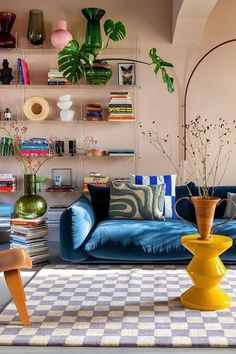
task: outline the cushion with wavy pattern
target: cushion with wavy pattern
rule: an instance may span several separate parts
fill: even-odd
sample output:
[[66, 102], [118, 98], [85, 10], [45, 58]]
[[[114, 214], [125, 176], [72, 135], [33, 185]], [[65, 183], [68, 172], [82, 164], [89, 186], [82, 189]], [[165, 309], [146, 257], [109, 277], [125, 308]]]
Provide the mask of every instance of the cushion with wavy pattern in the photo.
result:
[[111, 187], [110, 194], [109, 217], [118, 219], [117, 218], [121, 219], [125, 218], [132, 219], [164, 219], [163, 214], [164, 201], [165, 193], [165, 184], [153, 185], [153, 186], [130, 184], [132, 183], [122, 183], [113, 181]]

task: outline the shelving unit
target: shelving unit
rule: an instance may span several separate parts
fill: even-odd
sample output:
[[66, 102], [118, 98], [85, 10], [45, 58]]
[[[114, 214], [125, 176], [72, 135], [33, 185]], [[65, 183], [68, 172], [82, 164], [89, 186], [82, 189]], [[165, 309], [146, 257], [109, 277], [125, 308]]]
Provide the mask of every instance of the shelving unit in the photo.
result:
[[[69, 203], [81, 193], [83, 177], [92, 171], [98, 171], [113, 178], [125, 176], [136, 171], [137, 161], [137, 126], [136, 121], [110, 121], [106, 120], [96, 121], [84, 120], [86, 104], [98, 102], [104, 107], [108, 106], [111, 91], [129, 91], [133, 99], [134, 115], [137, 98], [137, 86], [117, 86], [117, 61], [111, 62], [113, 69], [113, 77], [108, 85], [94, 86], [84, 83], [77, 85], [46, 85], [48, 70], [57, 67], [57, 51], [53, 49], [37, 48], [0, 49], [0, 66], [3, 59], [8, 59], [9, 65], [13, 70], [13, 80], [11, 85], [0, 85], [0, 112], [7, 107], [11, 109], [14, 119], [19, 123], [28, 127], [27, 138], [36, 137], [42, 137], [49, 138], [51, 134], [60, 140], [64, 140], [66, 146], [69, 140], [76, 140], [78, 150], [82, 145], [83, 138], [92, 135], [98, 140], [98, 146], [106, 150], [110, 148], [133, 148], [136, 156], [94, 156], [80, 155], [70, 156], [66, 153], [63, 157], [56, 156], [45, 163], [41, 168], [38, 174], [50, 177], [50, 169], [56, 167], [73, 167], [73, 182], [77, 189], [72, 192], [45, 192], [54, 195], [46, 198], [50, 205], [55, 203], [55, 195], [72, 195], [71, 199], [67, 197]], [[24, 116], [23, 107], [24, 101], [33, 96], [40, 96], [48, 100], [51, 109], [48, 118], [42, 121], [35, 121], [29, 120]], [[19, 164], [14, 157], [0, 157], [0, 172], [4, 170], [11, 173], [13, 168], [17, 176], [18, 182], [18, 188], [16, 192], [10, 193], [2, 199], [7, 202], [7, 197], [15, 199], [22, 190], [22, 179], [23, 173]], [[72, 105], [71, 109], [75, 110], [74, 120], [70, 122], [62, 122], [59, 115], [60, 111], [56, 104], [59, 95], [71, 94]], [[138, 52], [136, 41], [132, 48], [123, 47], [106, 49], [106, 56], [113, 57], [125, 57], [137, 60]], [[17, 57], [27, 60], [32, 85], [18, 85]], [[102, 114], [107, 117], [106, 108]], [[0, 137], [5, 135], [0, 131]]]

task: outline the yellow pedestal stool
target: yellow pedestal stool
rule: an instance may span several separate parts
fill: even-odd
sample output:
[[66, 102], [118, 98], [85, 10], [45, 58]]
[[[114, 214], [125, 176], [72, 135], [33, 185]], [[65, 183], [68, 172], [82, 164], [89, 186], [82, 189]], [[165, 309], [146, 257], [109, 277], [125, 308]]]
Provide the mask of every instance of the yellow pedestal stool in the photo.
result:
[[30, 324], [26, 306], [26, 299], [22, 282], [19, 269], [24, 268], [32, 268], [32, 263], [31, 259], [25, 251], [20, 249], [9, 249], [11, 250], [0, 251], [0, 271], [4, 271], [4, 276], [8, 287], [14, 302], [21, 319], [22, 323], [26, 326]]
[[224, 276], [226, 272], [224, 265], [218, 256], [232, 246], [232, 239], [226, 236], [212, 235], [211, 239], [202, 241], [198, 239], [199, 235], [188, 235], [181, 238], [182, 245], [191, 252], [194, 256], [187, 268], [187, 272], [195, 285], [182, 294], [180, 299], [183, 306], [187, 308], [201, 310], [220, 310], [229, 307], [231, 303], [231, 297], [217, 286]]

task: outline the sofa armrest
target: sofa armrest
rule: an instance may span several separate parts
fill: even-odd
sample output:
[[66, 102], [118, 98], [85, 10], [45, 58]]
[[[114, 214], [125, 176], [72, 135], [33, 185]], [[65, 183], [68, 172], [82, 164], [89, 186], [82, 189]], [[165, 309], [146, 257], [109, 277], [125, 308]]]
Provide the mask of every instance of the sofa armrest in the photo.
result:
[[93, 207], [89, 199], [83, 195], [69, 206], [62, 214], [60, 220], [60, 241], [61, 249], [65, 248], [69, 251], [79, 250], [82, 245], [86, 239], [95, 223], [95, 212]]

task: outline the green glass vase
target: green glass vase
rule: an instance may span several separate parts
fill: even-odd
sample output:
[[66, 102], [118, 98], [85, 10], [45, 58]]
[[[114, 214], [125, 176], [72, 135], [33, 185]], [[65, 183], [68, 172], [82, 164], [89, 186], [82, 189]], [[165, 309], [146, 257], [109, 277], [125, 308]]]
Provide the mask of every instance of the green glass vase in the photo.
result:
[[112, 72], [111, 65], [107, 64], [107, 62], [101, 61], [98, 61], [94, 62], [93, 68], [91, 68], [87, 66], [85, 67], [86, 75], [86, 79], [89, 84], [94, 85], [104, 85], [110, 80], [112, 76]]
[[28, 174], [24, 175], [24, 195], [19, 198], [16, 203], [16, 214], [18, 218], [32, 219], [43, 216], [47, 210], [47, 204], [45, 200], [42, 196], [36, 194], [36, 175], [34, 174]]
[[87, 20], [87, 26], [86, 31], [85, 44], [95, 49], [101, 49], [102, 45], [100, 22], [101, 18], [105, 15], [105, 10], [98, 8], [85, 8], [81, 10]]

